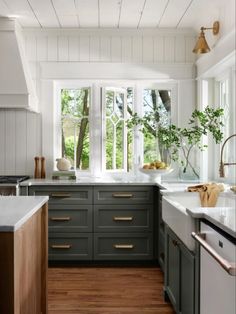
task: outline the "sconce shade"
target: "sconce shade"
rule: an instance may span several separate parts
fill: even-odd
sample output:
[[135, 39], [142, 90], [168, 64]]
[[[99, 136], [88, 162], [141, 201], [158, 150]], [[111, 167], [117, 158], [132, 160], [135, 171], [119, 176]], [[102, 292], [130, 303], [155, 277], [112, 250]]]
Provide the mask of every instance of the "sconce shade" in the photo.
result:
[[203, 53], [207, 53], [211, 50], [210, 49], [205, 38], [205, 34], [203, 30], [202, 29], [196, 44], [193, 50], [193, 53], [201, 54]]

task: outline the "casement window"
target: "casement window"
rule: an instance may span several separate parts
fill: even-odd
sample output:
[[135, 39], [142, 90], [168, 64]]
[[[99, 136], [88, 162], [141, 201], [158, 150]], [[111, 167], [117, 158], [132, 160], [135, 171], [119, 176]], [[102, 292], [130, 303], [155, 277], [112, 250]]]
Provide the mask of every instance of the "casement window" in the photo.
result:
[[90, 165], [90, 148], [89, 131], [90, 127], [89, 123], [90, 103], [91, 99], [90, 94], [90, 88], [79, 88], [77, 89], [61, 89], [61, 156], [62, 156], [70, 160], [73, 168], [83, 170], [88, 170]]
[[133, 172], [136, 165], [140, 165], [144, 162], [150, 162], [158, 158], [159, 149], [155, 134], [156, 125], [150, 124], [149, 131], [144, 134], [141, 133], [138, 128], [133, 129], [129, 129], [127, 125], [127, 121], [133, 113], [137, 112], [139, 116], [146, 115], [155, 115], [157, 119], [157, 124], [167, 124], [170, 120], [172, 88], [164, 87], [160, 84], [145, 84], [129, 81], [121, 83], [110, 84], [94, 81], [84, 82], [78, 82], [59, 84], [56, 91], [57, 105], [55, 111], [55, 146], [54, 150], [55, 158], [63, 156], [71, 161], [72, 168], [80, 171], [81, 175], [88, 173], [94, 175], [98, 175], [108, 173], [124, 173]]
[[126, 123], [127, 120], [133, 112], [133, 92], [132, 88], [103, 87], [102, 118], [102, 125], [103, 143], [102, 147], [103, 149], [102, 157], [103, 171], [122, 171], [129, 172], [132, 168], [133, 144], [133, 134], [132, 130], [128, 130]]
[[[224, 73], [216, 78], [216, 105], [224, 109], [224, 115], [223, 120], [224, 126], [222, 130], [224, 134], [224, 140], [236, 132], [235, 117], [236, 112], [235, 111], [234, 99], [235, 95], [235, 87], [234, 83], [235, 79], [235, 71], [236, 70], [232, 69]], [[236, 138], [233, 138], [225, 145], [223, 157], [224, 162], [235, 162], [236, 154], [235, 155], [236, 143]], [[235, 180], [235, 173], [236, 175], [235, 167], [231, 166], [229, 167], [225, 167], [225, 174], [229, 181]], [[215, 167], [217, 168], [219, 164], [219, 160], [218, 159]], [[222, 143], [217, 151], [222, 147]], [[220, 155], [218, 152], [218, 156]]]
[[[235, 101], [235, 67], [230, 67], [225, 67], [224, 73], [221, 66], [218, 72], [217, 67], [213, 72], [213, 76], [216, 71], [217, 75], [213, 78], [205, 78], [201, 80], [200, 91], [200, 106], [206, 107], [204, 106], [210, 105], [216, 108], [220, 107], [224, 109], [223, 124], [222, 131], [224, 135], [222, 143], [218, 145], [214, 143], [210, 137], [204, 138], [204, 144], [208, 145], [208, 149], [202, 153], [201, 167], [203, 180], [222, 180], [226, 182], [235, 182], [236, 174], [236, 167], [232, 166], [225, 166], [225, 178], [223, 179], [219, 177], [219, 169], [221, 149], [224, 141], [231, 135], [236, 133], [236, 122], [235, 118], [236, 114]], [[236, 157], [235, 150], [236, 152], [236, 138], [234, 137], [225, 145], [223, 157], [223, 162], [234, 162]]]
[[155, 123], [153, 124], [152, 122], [148, 123], [148, 128], [149, 128], [148, 132], [145, 132], [144, 137], [143, 157], [144, 163], [148, 163], [152, 162], [157, 159], [161, 160], [163, 159], [163, 155], [157, 141], [156, 134], [159, 125], [163, 126], [167, 126], [170, 122], [171, 115], [171, 90], [164, 90], [151, 88], [146, 88], [142, 90], [143, 97], [142, 108], [143, 116], [150, 117], [154, 117]]

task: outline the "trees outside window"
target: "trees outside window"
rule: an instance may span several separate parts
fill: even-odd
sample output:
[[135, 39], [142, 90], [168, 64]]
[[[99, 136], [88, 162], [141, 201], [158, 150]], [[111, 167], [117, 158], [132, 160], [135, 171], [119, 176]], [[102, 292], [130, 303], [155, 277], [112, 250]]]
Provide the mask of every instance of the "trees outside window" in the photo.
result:
[[165, 127], [170, 124], [171, 104], [171, 91], [169, 90], [147, 89], [143, 89], [143, 117], [147, 119], [146, 130], [144, 133], [144, 163], [148, 163], [152, 162], [157, 159], [161, 160], [165, 160], [164, 156], [164, 152], [161, 146], [158, 142], [156, 133], [159, 125]]
[[61, 130], [62, 136], [61, 140], [62, 144], [62, 156], [70, 160], [72, 165], [74, 169], [78, 169], [85, 170], [89, 169], [90, 155], [89, 128], [89, 118], [90, 96], [90, 88], [83, 88], [79, 89], [61, 89]]

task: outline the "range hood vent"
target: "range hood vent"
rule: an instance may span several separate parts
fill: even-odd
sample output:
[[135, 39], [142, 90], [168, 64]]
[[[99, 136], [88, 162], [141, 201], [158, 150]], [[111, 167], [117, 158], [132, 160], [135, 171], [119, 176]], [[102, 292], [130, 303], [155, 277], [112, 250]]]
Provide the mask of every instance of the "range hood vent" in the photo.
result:
[[35, 90], [31, 76], [28, 63], [23, 46], [23, 41], [20, 27], [16, 20], [5, 18], [0, 18], [0, 108], [12, 108], [25, 109], [37, 111], [38, 102]]

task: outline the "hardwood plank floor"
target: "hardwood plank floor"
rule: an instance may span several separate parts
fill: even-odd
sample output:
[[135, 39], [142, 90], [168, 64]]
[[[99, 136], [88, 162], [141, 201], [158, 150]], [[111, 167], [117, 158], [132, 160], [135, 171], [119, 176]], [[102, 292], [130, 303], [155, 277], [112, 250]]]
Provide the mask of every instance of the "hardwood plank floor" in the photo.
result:
[[79, 267], [77, 268], [49, 268], [49, 314], [173, 314], [174, 312], [170, 304], [166, 303], [163, 298], [163, 275], [159, 268], [155, 267]]

